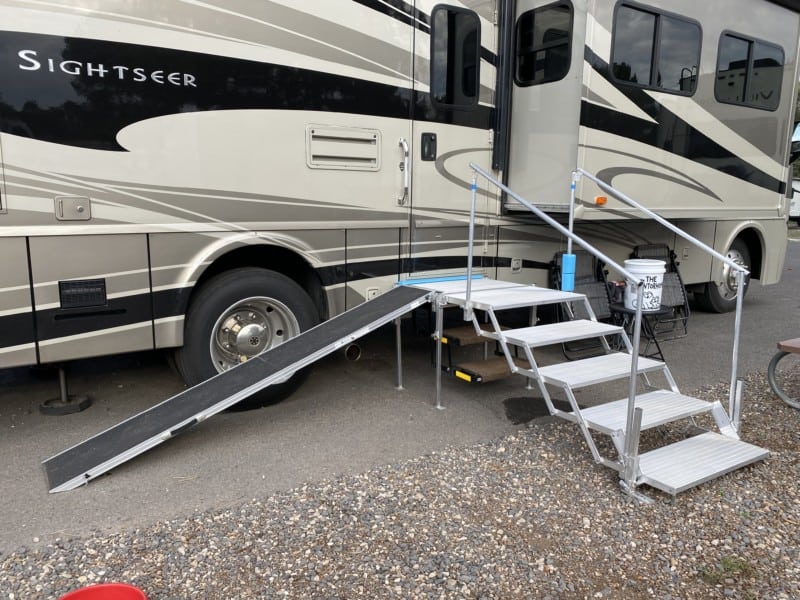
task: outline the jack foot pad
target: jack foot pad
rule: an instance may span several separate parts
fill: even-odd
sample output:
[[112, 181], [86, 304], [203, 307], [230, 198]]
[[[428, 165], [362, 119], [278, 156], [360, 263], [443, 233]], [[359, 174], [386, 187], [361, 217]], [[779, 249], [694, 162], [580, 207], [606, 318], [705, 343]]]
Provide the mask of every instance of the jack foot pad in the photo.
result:
[[65, 401], [62, 397], [48, 399], [40, 405], [39, 409], [42, 414], [49, 415], [64, 415], [76, 413], [84, 410], [91, 405], [91, 399], [87, 396], [83, 396], [69, 395]]

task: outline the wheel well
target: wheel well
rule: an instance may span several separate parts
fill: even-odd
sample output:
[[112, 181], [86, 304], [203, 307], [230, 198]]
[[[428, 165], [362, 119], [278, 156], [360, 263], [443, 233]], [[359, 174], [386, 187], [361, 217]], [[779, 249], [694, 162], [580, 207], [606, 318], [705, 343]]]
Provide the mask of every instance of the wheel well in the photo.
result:
[[760, 279], [763, 259], [763, 246], [761, 238], [755, 229], [746, 229], [738, 233], [737, 238], [741, 240], [747, 246], [750, 256], [751, 279]]
[[327, 302], [322, 284], [316, 272], [302, 257], [284, 248], [272, 246], [256, 246], [236, 249], [218, 258], [206, 269], [198, 280], [195, 289], [199, 289], [207, 280], [221, 273], [235, 268], [246, 267], [254, 267], [267, 268], [280, 273], [295, 281], [308, 293], [315, 305], [321, 320], [328, 319], [328, 311]]

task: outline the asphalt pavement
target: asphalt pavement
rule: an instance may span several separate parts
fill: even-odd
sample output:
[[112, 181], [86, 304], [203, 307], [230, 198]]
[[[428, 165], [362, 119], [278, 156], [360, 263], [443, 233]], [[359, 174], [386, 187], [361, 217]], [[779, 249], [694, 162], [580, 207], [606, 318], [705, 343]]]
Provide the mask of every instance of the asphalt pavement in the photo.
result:
[[[361, 341], [362, 358], [354, 362], [337, 353], [317, 363], [308, 381], [290, 400], [255, 411], [222, 413], [74, 491], [50, 495], [40, 462], [183, 390], [182, 384], [159, 353], [146, 353], [79, 361], [70, 366], [70, 392], [89, 395], [94, 401], [89, 409], [73, 415], [51, 416], [40, 414], [39, 404], [58, 394], [58, 382], [51, 372], [28, 368], [0, 371], [0, 487], [0, 554], [94, 531], [113, 531], [201, 511], [219, 509], [312, 481], [354, 473], [424, 455], [446, 447], [462, 446], [508, 434], [520, 427], [520, 398], [535, 397], [519, 378], [483, 385], [469, 385], [448, 377], [443, 379], [442, 398], [446, 410], [435, 410], [435, 372], [431, 363], [431, 345], [424, 337], [404, 336], [403, 389], [396, 389], [395, 337], [392, 327], [373, 332]], [[765, 369], [778, 340], [800, 335], [800, 244], [790, 240], [782, 281], [772, 286], [752, 285], [745, 304], [739, 362], [740, 375]], [[730, 378], [734, 316], [693, 312], [687, 337], [662, 344], [665, 357], [682, 391], [690, 392]], [[529, 417], [539, 414], [542, 402], [524, 403]], [[578, 400], [589, 402], [588, 391]]]

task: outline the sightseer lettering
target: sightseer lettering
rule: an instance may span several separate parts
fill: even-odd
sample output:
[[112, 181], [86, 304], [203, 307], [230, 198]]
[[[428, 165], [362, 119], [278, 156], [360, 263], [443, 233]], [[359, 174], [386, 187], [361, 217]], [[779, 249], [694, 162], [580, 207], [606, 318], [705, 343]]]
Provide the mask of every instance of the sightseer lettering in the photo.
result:
[[151, 81], [157, 84], [169, 84], [181, 87], [197, 87], [195, 75], [172, 71], [165, 69], [148, 70], [140, 67], [133, 67], [125, 65], [107, 65], [103, 63], [84, 62], [76, 60], [65, 60], [49, 58], [40, 59], [37, 50], [26, 49], [18, 52], [18, 56], [22, 62], [18, 65], [20, 70], [29, 71], [39, 71], [43, 69], [52, 73], [60, 72], [68, 75], [77, 76], [83, 75], [91, 77], [112, 78], [119, 80], [129, 80], [140, 83]]

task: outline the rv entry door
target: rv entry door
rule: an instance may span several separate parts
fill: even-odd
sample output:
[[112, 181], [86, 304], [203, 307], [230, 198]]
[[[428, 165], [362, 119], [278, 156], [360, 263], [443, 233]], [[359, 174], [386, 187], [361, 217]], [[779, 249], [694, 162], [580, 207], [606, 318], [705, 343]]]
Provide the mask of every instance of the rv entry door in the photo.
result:
[[[586, 26], [586, 1], [518, 0], [514, 22], [513, 42], [510, 54], [512, 77], [511, 119], [507, 176], [509, 187], [542, 210], [557, 212], [569, 210], [568, 184], [570, 175], [577, 163], [584, 44], [583, 40]], [[521, 207], [512, 199], [505, 207], [510, 210]]]
[[[430, 28], [418, 28], [416, 32], [415, 74], [416, 100], [413, 127], [413, 162], [410, 272], [421, 276], [459, 274], [465, 271], [468, 246], [468, 218], [470, 207], [471, 161], [490, 171], [494, 65], [490, 57], [496, 53], [493, 17], [496, 1], [471, 2], [471, 9], [441, 4], [435, 6], [430, 16]], [[477, 270], [495, 253], [488, 240], [487, 214], [496, 212], [495, 194], [480, 193], [478, 205], [473, 253]]]

